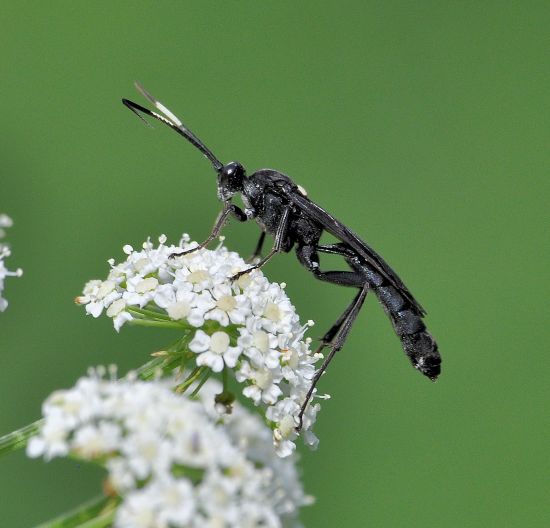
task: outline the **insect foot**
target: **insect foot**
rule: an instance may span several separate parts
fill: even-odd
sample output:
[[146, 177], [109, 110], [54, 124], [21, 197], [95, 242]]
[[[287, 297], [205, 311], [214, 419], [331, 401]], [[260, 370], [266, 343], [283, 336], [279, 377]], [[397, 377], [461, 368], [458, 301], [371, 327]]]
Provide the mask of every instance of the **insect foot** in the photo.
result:
[[230, 277], [230, 279], [232, 282], [236, 281], [243, 276], [258, 268], [255, 266], [253, 266], [249, 268], [241, 271]]

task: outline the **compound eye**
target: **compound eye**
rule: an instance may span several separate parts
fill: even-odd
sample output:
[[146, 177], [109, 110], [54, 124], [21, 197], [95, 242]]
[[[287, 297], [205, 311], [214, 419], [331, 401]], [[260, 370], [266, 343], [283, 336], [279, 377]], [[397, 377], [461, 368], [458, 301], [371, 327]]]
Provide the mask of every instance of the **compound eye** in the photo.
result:
[[244, 176], [244, 169], [242, 165], [238, 162], [233, 161], [224, 166], [223, 171], [224, 175], [228, 178], [232, 180], [241, 180]]
[[223, 171], [224, 175], [228, 177], [231, 177], [235, 175], [237, 168], [235, 163], [231, 162], [224, 166]]

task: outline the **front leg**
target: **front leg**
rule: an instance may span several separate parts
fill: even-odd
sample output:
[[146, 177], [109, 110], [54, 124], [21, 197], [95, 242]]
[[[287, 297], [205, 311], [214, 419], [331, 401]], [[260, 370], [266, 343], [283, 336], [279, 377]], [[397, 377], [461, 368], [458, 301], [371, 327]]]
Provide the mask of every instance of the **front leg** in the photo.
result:
[[248, 220], [247, 214], [234, 204], [229, 203], [225, 203], [224, 207], [218, 216], [211, 232], [207, 239], [197, 246], [191, 249], [179, 252], [172, 253], [168, 258], [172, 258], [185, 255], [206, 247], [209, 243], [217, 237], [228, 220], [230, 215], [234, 216], [238, 220], [242, 222]]
[[256, 264], [232, 276], [231, 279], [233, 281], [250, 272], [255, 269], [259, 269], [265, 264], [277, 253], [281, 251], [286, 240], [290, 215], [290, 208], [286, 208], [281, 217], [275, 236], [274, 244], [270, 252]]

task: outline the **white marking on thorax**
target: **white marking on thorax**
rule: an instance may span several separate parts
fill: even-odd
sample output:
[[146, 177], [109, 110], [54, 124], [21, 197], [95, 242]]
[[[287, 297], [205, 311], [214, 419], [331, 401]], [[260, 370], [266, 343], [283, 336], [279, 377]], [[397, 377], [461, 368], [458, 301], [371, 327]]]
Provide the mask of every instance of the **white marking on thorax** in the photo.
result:
[[298, 184], [297, 186], [298, 190], [302, 195], [307, 197], [307, 192], [302, 186]]

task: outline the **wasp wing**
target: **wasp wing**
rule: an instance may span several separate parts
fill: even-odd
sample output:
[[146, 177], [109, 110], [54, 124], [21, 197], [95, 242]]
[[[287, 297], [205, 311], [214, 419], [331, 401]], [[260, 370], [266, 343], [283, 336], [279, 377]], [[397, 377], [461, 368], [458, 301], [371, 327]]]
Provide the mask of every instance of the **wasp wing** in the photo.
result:
[[318, 223], [328, 232], [343, 242], [347, 244], [363, 259], [379, 273], [405, 297], [418, 312], [421, 317], [427, 313], [424, 309], [414, 297], [396, 273], [384, 260], [379, 254], [342, 223], [317, 204], [295, 190], [291, 190], [286, 186], [281, 186], [280, 189], [288, 200], [294, 205], [305, 212], [310, 217]]

